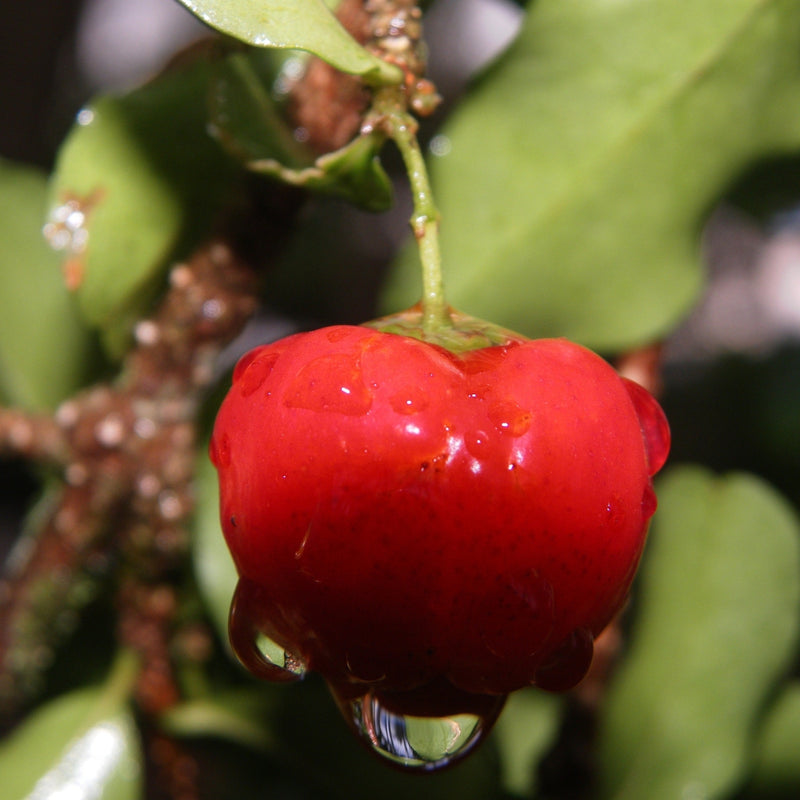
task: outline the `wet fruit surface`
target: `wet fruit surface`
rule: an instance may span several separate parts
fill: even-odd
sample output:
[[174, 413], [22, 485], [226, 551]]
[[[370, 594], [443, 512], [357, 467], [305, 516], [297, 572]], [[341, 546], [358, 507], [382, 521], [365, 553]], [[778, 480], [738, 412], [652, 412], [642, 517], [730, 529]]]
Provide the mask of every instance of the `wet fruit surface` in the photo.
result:
[[[504, 695], [529, 684], [562, 691], [579, 681], [589, 667], [594, 638], [622, 606], [639, 560], [649, 519], [656, 507], [650, 479], [666, 459], [670, 436], [662, 412], [649, 393], [621, 378], [600, 357], [568, 341], [510, 339], [508, 343], [455, 354], [415, 339], [361, 327], [339, 326], [296, 335], [252, 351], [240, 361], [215, 427], [210, 454], [220, 473], [222, 525], [241, 578], [230, 625], [233, 645], [250, 670], [268, 679], [295, 679], [308, 669], [322, 673], [357, 731], [378, 750], [395, 752], [399, 763], [437, 765], [474, 744], [499, 711]], [[407, 739], [417, 720], [448, 719], [447, 731], [460, 730], [451, 747], [437, 733], [420, 749], [442, 751], [438, 757], [422, 756]]]

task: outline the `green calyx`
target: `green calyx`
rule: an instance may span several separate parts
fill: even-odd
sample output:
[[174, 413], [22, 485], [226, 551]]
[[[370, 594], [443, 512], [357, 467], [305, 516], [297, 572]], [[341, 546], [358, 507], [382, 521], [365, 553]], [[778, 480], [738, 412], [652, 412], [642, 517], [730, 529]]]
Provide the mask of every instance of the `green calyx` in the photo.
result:
[[489, 322], [467, 315], [448, 306], [435, 325], [431, 325], [420, 302], [409, 309], [365, 323], [365, 327], [370, 327], [385, 333], [392, 333], [417, 339], [443, 348], [455, 354], [496, 346], [504, 346], [525, 341], [525, 337]]

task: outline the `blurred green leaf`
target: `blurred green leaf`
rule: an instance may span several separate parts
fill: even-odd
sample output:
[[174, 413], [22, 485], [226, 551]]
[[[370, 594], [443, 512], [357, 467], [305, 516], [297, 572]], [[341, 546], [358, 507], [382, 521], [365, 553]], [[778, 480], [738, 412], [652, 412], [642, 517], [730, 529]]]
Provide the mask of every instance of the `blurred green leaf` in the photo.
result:
[[245, 163], [264, 158], [275, 158], [290, 167], [304, 166], [309, 158], [307, 151], [294, 136], [284, 117], [284, 107], [275, 88], [283, 71], [292, 71], [288, 65], [298, 62], [297, 70], [303, 70], [305, 59], [293, 53], [287, 58], [270, 50], [247, 49], [230, 52], [215, 63], [210, 98], [212, 133], [232, 154]]
[[746, 797], [764, 797], [776, 795], [791, 797], [800, 796], [800, 760], [798, 760], [798, 743], [800, 743], [800, 684], [796, 681], [787, 686], [774, 702], [765, 718], [756, 743], [753, 773], [747, 787]]
[[538, 763], [554, 744], [562, 714], [563, 702], [561, 697], [534, 689], [526, 689], [511, 694], [492, 734], [500, 756], [502, 785], [509, 794], [520, 797], [536, 797], [536, 792]]
[[[733, 178], [754, 160], [800, 148], [800, 61], [800, 4], [791, 0], [711, 0], [702, 4], [669, 0], [540, 0], [532, 4], [519, 38], [457, 110], [443, 131], [449, 151], [432, 163], [432, 178], [442, 216], [442, 245], [449, 301], [463, 310], [532, 335], [564, 335], [603, 350], [622, 350], [665, 335], [690, 308], [702, 283], [698, 238], [705, 213]], [[383, 303], [385, 311], [407, 306], [420, 298], [416, 253], [409, 247], [388, 284]]]
[[601, 797], [622, 800], [726, 797], [744, 775], [755, 728], [768, 697], [795, 651], [800, 613], [800, 529], [790, 507], [770, 486], [745, 473], [717, 477], [702, 469], [687, 467], [667, 473], [658, 486], [660, 502], [637, 591], [639, 604], [627, 655], [610, 689], [600, 737]]
[[341, 25], [323, 0], [265, 0], [255, 3], [250, 0], [179, 0], [182, 4], [213, 28], [247, 43], [258, 46], [304, 50], [313, 53], [342, 71], [360, 75], [369, 82], [376, 84], [394, 84], [402, 82], [402, 74], [399, 69], [381, 60], [359, 45]]
[[222, 641], [228, 646], [228, 619], [231, 602], [238, 580], [238, 574], [224, 538], [219, 517], [219, 490], [216, 471], [207, 454], [207, 448], [202, 448], [195, 469], [196, 501], [193, 536], [193, 565], [198, 585], [215, 628]]
[[77, 690], [51, 701], [34, 712], [0, 746], [0, 769], [3, 797], [9, 800], [35, 800], [58, 797], [95, 798], [99, 800], [140, 800], [142, 789], [141, 756], [137, 730], [126, 700], [136, 665], [128, 661], [119, 665], [105, 686]]
[[360, 135], [339, 150], [318, 157], [295, 139], [273, 96], [273, 85], [276, 79], [275, 60], [269, 53], [252, 50], [231, 54], [216, 64], [213, 97], [213, 133], [225, 147], [251, 170], [307, 189], [339, 195], [371, 211], [386, 210], [392, 203], [392, 185], [377, 157], [383, 143], [383, 136], [379, 134]]
[[277, 738], [266, 723], [276, 704], [276, 693], [265, 690], [263, 686], [255, 686], [245, 689], [216, 692], [214, 696], [181, 704], [165, 713], [160, 720], [162, 727], [171, 735], [183, 737], [214, 737], [236, 742], [247, 747], [265, 751], [275, 749]]
[[[155, 289], [161, 284], [170, 261], [208, 235], [211, 223], [236, 175], [234, 164], [207, 132], [207, 97], [211, 67], [201, 60], [175, 70], [124, 96], [101, 96], [84, 109], [60, 150], [51, 188], [50, 240], [63, 246], [65, 258], [77, 276], [79, 305], [88, 322], [101, 328], [110, 351], [119, 356], [133, 322], [147, 309]], [[73, 209], [77, 213], [72, 224], [63, 220]]]
[[278, 178], [287, 183], [312, 190], [341, 196], [369, 211], [383, 211], [391, 206], [393, 195], [391, 182], [378, 160], [378, 153], [383, 143], [380, 134], [359, 135], [342, 149], [318, 157], [311, 166], [300, 169], [288, 169], [274, 159], [261, 159], [251, 162], [249, 166], [255, 171]]
[[46, 244], [41, 229], [46, 202], [46, 178], [36, 169], [0, 161], [0, 233], [4, 246], [0, 255], [0, 385], [4, 399], [9, 403], [29, 409], [50, 410], [85, 383], [92, 374], [97, 349], [89, 330], [83, 323], [63, 280], [58, 258]]

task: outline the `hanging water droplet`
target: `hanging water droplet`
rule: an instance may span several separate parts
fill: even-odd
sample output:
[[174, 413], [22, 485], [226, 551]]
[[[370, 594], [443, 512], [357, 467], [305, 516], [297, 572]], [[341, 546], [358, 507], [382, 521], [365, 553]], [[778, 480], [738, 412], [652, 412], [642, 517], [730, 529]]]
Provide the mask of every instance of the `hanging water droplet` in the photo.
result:
[[257, 607], [261, 605], [258, 598], [260, 590], [258, 586], [245, 579], [240, 579], [235, 592], [229, 619], [229, 635], [231, 646], [241, 662], [255, 677], [265, 680], [277, 682], [295, 681], [304, 677], [307, 667], [303, 659], [287, 650], [258, 629], [255, 614]]
[[589, 630], [576, 627], [537, 670], [535, 678], [535, 683], [538, 687], [547, 691], [561, 692], [571, 688], [581, 681], [586, 674], [591, 664], [594, 647], [594, 637]]
[[401, 714], [388, 709], [373, 692], [369, 692], [363, 696], [351, 701], [348, 706], [352, 724], [358, 734], [375, 753], [400, 766], [412, 771], [431, 772], [450, 765], [470, 752], [490, 730], [502, 705], [502, 697], [498, 701], [497, 711], [485, 717], [477, 714], [467, 713], [456, 714], [440, 717], [426, 717]]

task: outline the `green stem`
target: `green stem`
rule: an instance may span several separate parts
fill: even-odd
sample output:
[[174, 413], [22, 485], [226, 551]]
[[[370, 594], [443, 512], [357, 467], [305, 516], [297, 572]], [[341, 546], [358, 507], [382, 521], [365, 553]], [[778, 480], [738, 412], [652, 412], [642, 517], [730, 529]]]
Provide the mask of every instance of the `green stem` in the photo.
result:
[[423, 294], [421, 302], [423, 313], [423, 328], [427, 331], [434, 331], [447, 326], [450, 320], [448, 307], [445, 301], [442, 268], [438, 234], [439, 224], [439, 213], [434, 203], [425, 161], [416, 136], [417, 122], [408, 112], [395, 107], [387, 111], [384, 124], [388, 135], [396, 144], [403, 158], [413, 195], [413, 211], [410, 223], [418, 244], [422, 268]]

